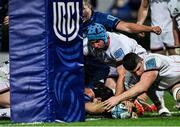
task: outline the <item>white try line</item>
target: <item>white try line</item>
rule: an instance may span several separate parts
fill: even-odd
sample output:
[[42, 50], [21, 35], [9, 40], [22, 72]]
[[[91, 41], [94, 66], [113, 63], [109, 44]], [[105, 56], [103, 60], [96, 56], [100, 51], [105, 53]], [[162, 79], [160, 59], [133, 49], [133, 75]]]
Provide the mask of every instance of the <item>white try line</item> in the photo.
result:
[[[174, 111], [170, 112], [172, 115], [175, 114], [180, 114], [180, 111]], [[153, 116], [160, 115], [158, 113], [154, 113], [150, 114]]]

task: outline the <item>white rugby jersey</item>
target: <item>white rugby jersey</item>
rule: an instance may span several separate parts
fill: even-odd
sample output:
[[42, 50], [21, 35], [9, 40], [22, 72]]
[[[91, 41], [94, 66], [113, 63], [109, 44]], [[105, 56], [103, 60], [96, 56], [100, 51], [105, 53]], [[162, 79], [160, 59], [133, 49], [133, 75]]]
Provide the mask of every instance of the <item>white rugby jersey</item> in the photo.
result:
[[174, 17], [177, 22], [179, 31], [180, 29], [180, 0], [169, 0], [168, 4], [168, 8], [170, 12], [172, 17]]
[[96, 57], [101, 61], [109, 65], [110, 66], [116, 67], [119, 61], [120, 62], [121, 62], [123, 58], [126, 54], [131, 52], [135, 53], [139, 55], [144, 54], [146, 54], [146, 50], [141, 46], [137, 44], [136, 40], [130, 38], [125, 35], [121, 34], [119, 34], [111, 32], [112, 33], [108, 32], [107, 33], [110, 38], [110, 43], [107, 49], [105, 50], [100, 50], [94, 49], [90, 50], [86, 47], [87, 45], [87, 41], [88, 40], [84, 41], [84, 54], [89, 52], [91, 54]]
[[171, 87], [173, 85], [180, 82], [180, 56], [176, 55], [168, 56], [166, 56], [158, 54], [148, 54], [150, 55], [146, 55], [144, 59], [144, 70], [147, 71], [154, 70], [158, 70], [159, 74], [156, 85], [157, 85], [159, 89], [167, 89]]
[[160, 26], [163, 32], [164, 31], [172, 31], [172, 20], [170, 16], [170, 13], [168, 9], [167, 0], [149, 0], [151, 12], [151, 25], [154, 26]]

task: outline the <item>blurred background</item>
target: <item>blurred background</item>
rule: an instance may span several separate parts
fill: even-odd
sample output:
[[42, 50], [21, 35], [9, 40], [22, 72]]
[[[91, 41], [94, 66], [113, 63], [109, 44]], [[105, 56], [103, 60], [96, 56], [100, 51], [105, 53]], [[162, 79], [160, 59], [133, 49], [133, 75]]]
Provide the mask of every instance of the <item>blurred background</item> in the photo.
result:
[[[136, 23], [137, 19], [138, 10], [140, 6], [141, 2], [141, 0], [90, 0], [91, 4], [95, 10], [102, 12], [104, 12], [110, 14], [119, 18], [124, 21]], [[138, 43], [144, 47], [145, 49], [149, 50], [150, 48], [150, 34], [148, 33], [145, 34], [147, 35], [143, 38], [140, 38], [136, 35], [138, 34], [133, 34], [123, 33], [132, 38], [136, 39]], [[149, 13], [146, 19], [144, 24], [149, 25], [151, 25], [150, 14], [151, 13]]]

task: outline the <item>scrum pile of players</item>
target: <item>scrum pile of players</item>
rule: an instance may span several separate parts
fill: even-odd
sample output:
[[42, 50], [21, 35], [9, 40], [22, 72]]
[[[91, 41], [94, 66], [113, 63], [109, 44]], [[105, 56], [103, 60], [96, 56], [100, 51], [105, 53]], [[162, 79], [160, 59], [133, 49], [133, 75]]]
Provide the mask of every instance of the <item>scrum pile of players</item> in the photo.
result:
[[[120, 103], [124, 103], [130, 113], [135, 106], [136, 106], [138, 115], [142, 115], [146, 111], [150, 112], [157, 111], [161, 117], [168, 117], [172, 115], [165, 106], [163, 97], [164, 93], [164, 90], [168, 90], [174, 98], [177, 104], [176, 107], [179, 108], [180, 98], [180, 69], [180, 56], [176, 55], [174, 42], [176, 40], [173, 34], [172, 20], [176, 22], [176, 27], [179, 28], [180, 24], [178, 19], [180, 18], [179, 13], [180, 13], [179, 2], [175, 0], [169, 1], [169, 3], [164, 1], [155, 2], [146, 0], [142, 0], [142, 2], [138, 14], [137, 24], [125, 22], [111, 15], [95, 11], [91, 7], [87, 0], [83, 0], [83, 32], [84, 36], [83, 43], [85, 59], [85, 101], [86, 99], [85, 108], [88, 113], [95, 114], [110, 112], [114, 106]], [[149, 53], [133, 39], [123, 34], [124, 33], [136, 33], [143, 37], [144, 32], [151, 32], [151, 45], [150, 47], [153, 53]], [[151, 5], [151, 19], [153, 16], [152, 26], [142, 25], [147, 15], [149, 4]], [[167, 15], [162, 14], [161, 12], [157, 13], [157, 11], [165, 8], [167, 5], [170, 9], [171, 15], [169, 14], [169, 10], [163, 10]], [[148, 97], [153, 101], [153, 105], [148, 104], [146, 101]], [[165, 56], [165, 52], [165, 48], [170, 56]], [[102, 89], [105, 91], [99, 91], [96, 89]], [[113, 90], [113, 95], [109, 90]], [[100, 93], [104, 93], [102, 98]], [[105, 93], [107, 93], [106, 98], [104, 98]], [[164, 22], [163, 18], [167, 19]], [[156, 7], [155, 11], [152, 10]]]
[[[163, 117], [168, 117], [172, 115], [165, 106], [163, 97], [164, 93], [164, 90], [168, 90], [172, 95], [177, 103], [176, 107], [180, 109], [180, 56], [176, 55], [174, 49], [174, 40], [172, 24], [172, 18], [177, 24], [177, 28], [180, 28], [180, 3], [176, 0], [170, 0], [168, 4], [166, 1], [155, 2], [148, 0], [142, 0], [142, 2], [139, 11], [137, 23], [131, 23], [123, 21], [118, 18], [111, 15], [95, 11], [91, 7], [91, 6], [87, 0], [83, 0], [83, 51], [85, 58], [85, 88], [84, 92], [85, 102], [85, 109], [87, 113], [94, 114], [108, 114], [114, 106], [120, 103], [124, 103], [128, 111], [132, 113], [134, 106], [137, 110], [137, 114], [142, 116], [145, 111], [151, 112], [156, 111]], [[0, 68], [0, 117], [10, 117], [9, 67], [9, 63], [5, 62]], [[164, 53], [164, 48], [166, 48], [170, 56], [166, 56], [161, 54], [149, 53], [133, 39], [122, 33], [134, 33], [142, 36], [144, 32], [151, 32], [151, 47], [152, 51], [157, 51], [157, 53]], [[147, 15], [147, 11], [151, 1], [151, 9], [156, 8], [156, 12], [151, 11], [152, 23], [155, 25], [150, 26], [142, 25]], [[158, 16], [163, 14], [161, 13], [157, 13], [158, 9], [163, 8], [167, 5], [171, 13], [171, 15]], [[150, 105], [146, 101], [149, 97], [154, 104]], [[166, 22], [158, 17], [162, 18], [165, 16]], [[162, 20], [164, 22], [157, 23]], [[166, 13], [165, 9], [163, 13]], [[142, 13], [146, 11], [146, 14]]]

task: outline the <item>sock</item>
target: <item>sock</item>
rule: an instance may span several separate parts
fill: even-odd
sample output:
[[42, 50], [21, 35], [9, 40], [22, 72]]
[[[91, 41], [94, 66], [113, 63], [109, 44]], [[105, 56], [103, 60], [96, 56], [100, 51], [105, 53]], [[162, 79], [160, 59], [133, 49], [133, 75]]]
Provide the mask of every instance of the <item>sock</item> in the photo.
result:
[[4, 109], [0, 109], [0, 117], [6, 117], [10, 118], [10, 108], [2, 108]]

